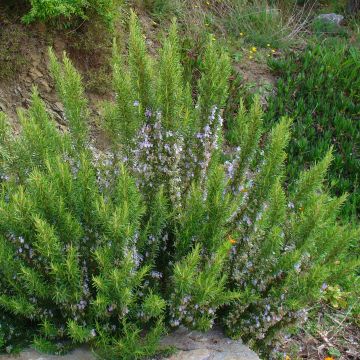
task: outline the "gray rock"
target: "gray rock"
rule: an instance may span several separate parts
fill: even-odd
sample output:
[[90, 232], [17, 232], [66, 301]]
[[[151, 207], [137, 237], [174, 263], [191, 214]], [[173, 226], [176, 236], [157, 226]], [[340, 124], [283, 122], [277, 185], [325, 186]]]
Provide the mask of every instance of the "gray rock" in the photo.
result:
[[59, 356], [42, 354], [32, 349], [26, 350], [15, 356], [7, 355], [0, 355], [0, 360], [95, 360], [96, 358], [94, 354], [90, 350], [86, 348], [80, 348], [63, 356]]
[[63, 104], [59, 102], [55, 102], [54, 106], [53, 107], [54, 110], [61, 113], [64, 113], [64, 108]]
[[332, 23], [338, 25], [339, 27], [344, 19], [344, 16], [338, 14], [332, 13], [328, 13], [330, 14], [321, 14], [315, 18], [317, 19], [315, 20], [320, 20], [326, 22]]
[[[161, 347], [166, 348], [170, 346], [178, 350], [166, 360], [259, 360], [258, 356], [240, 341], [236, 341], [225, 337], [220, 330], [216, 329], [205, 333], [194, 331], [190, 331], [184, 328], [181, 328], [173, 333], [165, 337], [161, 341]], [[20, 355], [16, 356], [4, 355], [0, 356], [0, 360], [96, 360], [95, 355], [87, 348], [80, 348], [63, 356], [45, 355], [31, 349], [23, 351]]]
[[172, 356], [169, 360], [229, 360], [259, 360], [259, 357], [251, 350], [239, 340], [235, 341], [225, 337], [221, 331], [217, 329], [204, 333], [194, 331], [190, 331], [184, 328], [181, 328], [162, 339], [161, 344], [163, 347], [171, 346], [179, 350], [177, 353]]
[[36, 68], [31, 68], [29, 71], [29, 75], [34, 81], [39, 78], [43, 77], [43, 74]]
[[206, 349], [194, 349], [196, 350], [186, 351], [179, 351], [174, 355], [167, 359], [169, 360], [209, 360], [211, 357], [211, 351]]

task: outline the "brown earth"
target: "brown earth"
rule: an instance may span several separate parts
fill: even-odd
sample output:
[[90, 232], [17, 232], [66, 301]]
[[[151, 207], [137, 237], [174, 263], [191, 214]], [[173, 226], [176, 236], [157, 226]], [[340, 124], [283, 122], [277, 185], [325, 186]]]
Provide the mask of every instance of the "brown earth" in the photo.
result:
[[[96, 125], [96, 120], [100, 113], [101, 102], [112, 99], [111, 80], [111, 71], [109, 61], [111, 54], [112, 35], [98, 22], [88, 23], [81, 23], [69, 29], [57, 28], [52, 25], [39, 24], [33, 25], [24, 25], [21, 21], [21, 14], [10, 16], [4, 5], [0, 5], [0, 55], [5, 49], [9, 52], [5, 58], [0, 56], [0, 111], [5, 112], [16, 130], [19, 126], [16, 112], [18, 108], [29, 108], [32, 87], [36, 86], [49, 111], [57, 122], [60, 128], [67, 127], [63, 115], [63, 107], [56, 94], [53, 81], [50, 74], [48, 64], [48, 48], [52, 47], [59, 59], [65, 51], [83, 77], [91, 114], [92, 125]], [[265, 84], [275, 85], [276, 80], [271, 74], [266, 64], [255, 62], [244, 62], [234, 65], [235, 72], [239, 74], [244, 83], [251, 82], [261, 86]], [[163, 23], [161, 27], [144, 11], [138, 8], [138, 13], [145, 35], [150, 54], [156, 56], [161, 34], [161, 28], [168, 28]], [[120, 22], [117, 27], [116, 34], [120, 46], [124, 47], [126, 32], [124, 24]], [[96, 126], [92, 126], [94, 138], [99, 138], [99, 147], [105, 146], [102, 134]], [[194, 56], [191, 50], [185, 56]]]

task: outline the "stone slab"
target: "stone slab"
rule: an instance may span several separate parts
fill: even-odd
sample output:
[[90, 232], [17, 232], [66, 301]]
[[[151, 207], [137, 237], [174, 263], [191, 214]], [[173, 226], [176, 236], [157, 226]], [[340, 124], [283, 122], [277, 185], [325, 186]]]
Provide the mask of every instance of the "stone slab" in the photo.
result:
[[[184, 328], [180, 328], [161, 340], [161, 346], [165, 348], [171, 346], [178, 350], [166, 360], [260, 360], [256, 354], [240, 341], [236, 341], [225, 337], [221, 331], [217, 329], [204, 333], [188, 330]], [[30, 349], [24, 351], [16, 356], [4, 355], [0, 355], [0, 360], [95, 360], [96, 356], [87, 348], [80, 348], [63, 356], [59, 356], [42, 354], [34, 350]]]
[[94, 354], [87, 348], [79, 348], [65, 355], [61, 356], [42, 354], [32, 349], [25, 350], [18, 355], [0, 355], [0, 360], [95, 360], [96, 358]]
[[222, 332], [218, 329], [215, 329], [206, 333], [203, 333], [195, 331], [190, 331], [184, 328], [181, 328], [162, 339], [161, 344], [163, 346], [172, 346], [181, 351], [173, 355], [169, 360], [260, 360], [257, 354], [251, 350], [239, 340], [232, 340], [224, 336]]

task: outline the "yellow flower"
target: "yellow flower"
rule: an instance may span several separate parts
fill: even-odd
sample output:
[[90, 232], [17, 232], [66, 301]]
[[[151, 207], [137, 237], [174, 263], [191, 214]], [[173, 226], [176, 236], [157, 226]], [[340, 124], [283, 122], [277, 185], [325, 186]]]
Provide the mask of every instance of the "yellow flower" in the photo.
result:
[[267, 47], [270, 47], [272, 45], [268, 44], [267, 43]]
[[210, 5], [209, 1], [206, 1], [206, 4], [209, 5]]
[[327, 357], [323, 360], [334, 360], [334, 358], [332, 357]]
[[274, 53], [277, 51], [273, 49], [271, 50], [273, 54]]
[[244, 36], [244, 33], [242, 32], [240, 32], [240, 36]]
[[255, 52], [253, 53], [257, 52], [257, 48], [256, 47], [252, 47], [251, 50], [251, 52]]
[[249, 57], [250, 60], [254, 58], [253, 57], [251, 54]]
[[285, 358], [285, 360], [291, 360], [290, 356], [286, 355]]
[[229, 238], [229, 241], [232, 245], [236, 244], [236, 240], [234, 239], [229, 235], [228, 240]]

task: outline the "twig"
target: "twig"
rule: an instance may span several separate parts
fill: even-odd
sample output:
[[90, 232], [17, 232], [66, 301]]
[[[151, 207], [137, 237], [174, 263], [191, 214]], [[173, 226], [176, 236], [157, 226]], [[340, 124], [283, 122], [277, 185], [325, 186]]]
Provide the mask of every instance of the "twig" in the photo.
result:
[[77, 31], [80, 27], [82, 27], [86, 20], [85, 18], [79, 25], [79, 26], [74, 29], [73, 29], [66, 33], [66, 35], [68, 35], [72, 33]]
[[326, 344], [330, 347], [334, 347], [334, 346], [327, 337], [327, 334], [325, 334], [320, 331], [318, 331], [318, 333]]
[[349, 315], [352, 309], [353, 305], [352, 304], [349, 308], [349, 309], [345, 315], [344, 319], [343, 319], [335, 330], [331, 338], [332, 339], [340, 330], [340, 329], [345, 321], [346, 320], [348, 319], [348, 315]]

